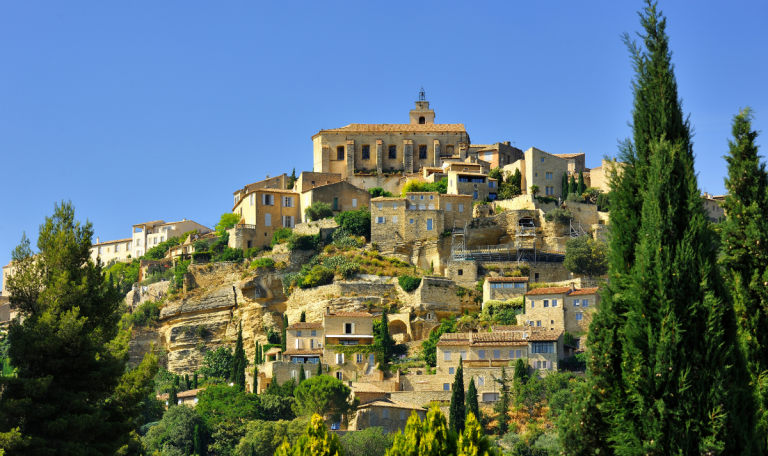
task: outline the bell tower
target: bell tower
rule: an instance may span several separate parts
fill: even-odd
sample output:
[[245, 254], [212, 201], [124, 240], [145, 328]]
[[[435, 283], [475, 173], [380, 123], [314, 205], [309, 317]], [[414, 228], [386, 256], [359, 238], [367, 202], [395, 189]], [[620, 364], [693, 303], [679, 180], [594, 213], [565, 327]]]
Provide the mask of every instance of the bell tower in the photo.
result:
[[422, 87], [419, 93], [419, 100], [415, 102], [415, 109], [412, 109], [409, 114], [410, 118], [410, 124], [434, 124], [435, 113], [433, 109], [429, 109], [429, 102], [426, 101], [424, 89]]

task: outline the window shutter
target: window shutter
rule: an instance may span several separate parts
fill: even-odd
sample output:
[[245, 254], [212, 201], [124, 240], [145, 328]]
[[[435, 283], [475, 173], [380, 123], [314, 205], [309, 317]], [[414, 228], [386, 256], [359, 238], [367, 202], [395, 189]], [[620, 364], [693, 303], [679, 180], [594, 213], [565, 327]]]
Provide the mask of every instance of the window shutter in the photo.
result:
[[345, 363], [344, 362], [344, 357], [345, 357], [344, 353], [341, 353], [340, 356], [341, 364]]
[[290, 219], [291, 223], [290, 224], [291, 228], [295, 228], [295, 216], [291, 216]]
[[357, 199], [352, 199], [352, 207], [357, 207]]

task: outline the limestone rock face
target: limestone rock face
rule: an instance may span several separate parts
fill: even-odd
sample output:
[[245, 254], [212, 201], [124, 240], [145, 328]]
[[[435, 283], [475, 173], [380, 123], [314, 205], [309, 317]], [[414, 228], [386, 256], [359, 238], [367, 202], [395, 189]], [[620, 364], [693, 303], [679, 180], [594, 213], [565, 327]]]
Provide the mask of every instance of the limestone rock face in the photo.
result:
[[133, 308], [135, 308], [147, 301], [156, 301], [162, 298], [168, 291], [171, 281], [162, 281], [143, 287], [139, 287], [127, 293], [125, 300], [126, 303]]

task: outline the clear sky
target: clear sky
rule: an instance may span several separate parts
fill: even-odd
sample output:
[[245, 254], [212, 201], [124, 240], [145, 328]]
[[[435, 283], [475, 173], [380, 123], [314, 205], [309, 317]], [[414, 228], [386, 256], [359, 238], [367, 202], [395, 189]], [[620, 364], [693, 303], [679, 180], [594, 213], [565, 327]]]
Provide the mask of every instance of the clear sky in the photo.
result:
[[[319, 130], [355, 123], [404, 123], [422, 85], [440, 123], [464, 123], [474, 144], [509, 140], [522, 150], [533, 146], [552, 153], [586, 152], [588, 166], [598, 166], [603, 156], [615, 156], [617, 140], [629, 135], [631, 65], [620, 34], [638, 32], [640, 1], [467, 2], [306, 2], [168, 1], [55, 2], [0, 2], [0, 263], [6, 265], [24, 230], [35, 242], [40, 222], [52, 213], [54, 201], [73, 200], [79, 220], [91, 220], [101, 241], [129, 237], [131, 224], [147, 221], [191, 219], [212, 227], [222, 213], [231, 211], [234, 190], [271, 174], [312, 169], [311, 136]], [[702, 191], [722, 194], [731, 117], [747, 104], [756, 110], [755, 128], [768, 131], [768, 3], [764, 0], [726, 2], [663, 1], [680, 92], [695, 129], [696, 166]]]

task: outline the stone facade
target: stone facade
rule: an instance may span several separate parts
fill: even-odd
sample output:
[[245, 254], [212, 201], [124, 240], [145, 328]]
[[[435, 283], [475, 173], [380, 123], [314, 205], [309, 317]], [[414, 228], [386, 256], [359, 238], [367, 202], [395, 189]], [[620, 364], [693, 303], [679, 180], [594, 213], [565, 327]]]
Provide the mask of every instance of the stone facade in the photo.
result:
[[[525, 299], [524, 313], [518, 316], [518, 322], [527, 324], [532, 327], [543, 328], [552, 331], [567, 331], [583, 342], [586, 338], [581, 336], [586, 335], [592, 318], [592, 314], [599, 309], [600, 297], [598, 293], [598, 288], [576, 288], [575, 284], [571, 286], [543, 288], [535, 289], [527, 293]], [[583, 343], [577, 344], [583, 348]]]
[[350, 421], [349, 430], [361, 430], [371, 427], [382, 427], [384, 433], [396, 432], [405, 429], [406, 424], [412, 413], [416, 413], [422, 421], [426, 415], [426, 410], [422, 408], [409, 403], [388, 399], [378, 399], [363, 404], [358, 407], [354, 417]]
[[490, 164], [490, 168], [502, 168], [509, 164], [519, 160], [524, 159], [524, 154], [522, 150], [512, 146], [508, 140], [503, 142], [487, 145], [473, 144], [469, 146], [468, 155], [476, 157]]
[[321, 239], [327, 239], [338, 227], [338, 225], [334, 219], [325, 219], [317, 221], [296, 224], [294, 228], [294, 233], [305, 235], [314, 235], [321, 234]]
[[371, 196], [369, 192], [359, 188], [345, 181], [319, 186], [306, 190], [300, 194], [301, 204], [301, 220], [306, 223], [308, 220], [304, 210], [316, 202], [322, 202], [328, 204], [335, 213], [343, 211], [359, 210], [363, 206], [370, 207], [370, 202]]
[[483, 303], [492, 300], [504, 301], [524, 295], [528, 290], [529, 277], [486, 277], [483, 286]]
[[293, 228], [295, 224], [301, 221], [301, 214], [299, 193], [289, 190], [266, 188], [248, 189], [248, 193], [243, 194], [231, 211], [240, 216], [240, 223], [246, 228], [256, 230], [255, 240], [252, 241], [252, 247], [270, 245], [274, 231], [280, 228]]
[[332, 312], [327, 307], [323, 322], [325, 337], [325, 343], [323, 355], [324, 361], [328, 363], [331, 368], [331, 374], [340, 380], [356, 380], [361, 373], [365, 375], [371, 374], [379, 361], [375, 353], [356, 353], [349, 355], [333, 350], [332, 347], [340, 345], [356, 346], [373, 344], [373, 316], [366, 312]]
[[318, 187], [343, 181], [340, 173], [331, 173], [311, 172], [303, 171], [300, 175], [294, 185], [293, 191], [294, 190], [299, 193], [302, 193], [311, 189]]
[[453, 260], [448, 262], [447, 266], [444, 273], [445, 277], [455, 281], [458, 285], [466, 287], [473, 287], [478, 280], [478, 263], [474, 260]]

